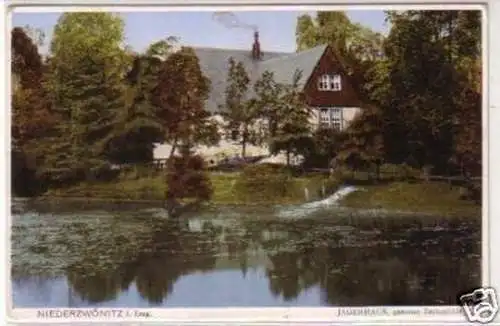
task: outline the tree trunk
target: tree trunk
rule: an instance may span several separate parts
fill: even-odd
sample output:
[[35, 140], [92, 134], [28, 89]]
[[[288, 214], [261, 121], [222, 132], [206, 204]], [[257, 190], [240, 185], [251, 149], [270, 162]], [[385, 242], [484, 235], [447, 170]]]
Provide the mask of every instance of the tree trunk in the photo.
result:
[[246, 126], [245, 125], [242, 137], [242, 147], [241, 154], [242, 158], [245, 158], [246, 156], [246, 148], [248, 136], [248, 127]]
[[241, 154], [242, 158], [245, 158], [246, 156], [246, 142], [244, 139], [242, 142], [242, 147]]
[[169, 158], [173, 157], [177, 148], [177, 141], [178, 143], [177, 137], [176, 137], [173, 142], [169, 156]]

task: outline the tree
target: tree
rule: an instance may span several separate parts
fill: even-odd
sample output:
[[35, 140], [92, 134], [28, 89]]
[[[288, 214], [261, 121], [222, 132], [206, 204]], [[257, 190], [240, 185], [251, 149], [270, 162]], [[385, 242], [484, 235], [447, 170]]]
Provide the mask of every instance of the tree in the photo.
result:
[[19, 195], [34, 195], [44, 187], [36, 176], [37, 167], [36, 154], [39, 139], [50, 135], [57, 120], [57, 116], [50, 109], [50, 104], [45, 90], [43, 86], [45, 67], [36, 45], [23, 28], [16, 27], [12, 31], [11, 45], [12, 53], [11, 71], [13, 78], [12, 111], [12, 124], [11, 131], [12, 151], [11, 155], [12, 165], [11, 183], [13, 188], [13, 192]]
[[342, 141], [336, 159], [337, 163], [350, 166], [354, 168], [360, 168], [376, 165], [377, 179], [379, 176], [379, 168], [383, 161], [384, 157], [384, 147], [383, 136], [381, 132], [382, 124], [382, 118], [381, 111], [377, 108], [373, 106], [369, 106], [364, 108], [361, 114], [352, 121], [348, 129], [342, 133]]
[[24, 25], [23, 29], [32, 41], [39, 47], [43, 46], [44, 45], [46, 36], [44, 31], [38, 28], [34, 28], [28, 25]]
[[268, 71], [264, 71], [260, 78], [256, 81], [254, 85], [255, 103], [260, 120], [261, 119], [267, 123], [267, 128], [261, 131], [261, 137], [269, 142], [270, 139], [276, 136], [278, 126], [280, 105], [280, 101], [283, 91], [283, 86], [274, 80], [274, 74]]
[[179, 40], [176, 36], [170, 36], [162, 40], [151, 43], [145, 52], [145, 56], [158, 59], [165, 60], [172, 51], [172, 50]]
[[[166, 193], [166, 207], [170, 217], [178, 217], [189, 208], [197, 206], [202, 202], [210, 199], [213, 193], [213, 188], [209, 177], [206, 172], [205, 163], [202, 157], [198, 155], [194, 155], [190, 150], [188, 146], [182, 146], [181, 156], [174, 156], [169, 158], [166, 175], [166, 182], [168, 186]], [[183, 206], [179, 203], [179, 199], [188, 200], [192, 200], [190, 204]]]
[[[463, 63], [472, 61], [477, 58], [480, 35], [477, 22], [473, 22], [470, 12], [450, 11], [406, 11], [408, 12], [388, 13], [388, 18], [393, 26], [385, 44], [387, 59], [389, 83], [383, 96], [387, 99], [385, 105], [385, 120], [392, 122], [387, 124], [385, 139], [390, 160], [395, 162], [412, 161], [414, 165], [421, 167], [427, 165], [433, 166], [436, 173], [450, 173], [453, 167], [450, 163], [454, 155], [454, 145], [457, 141], [456, 137], [457, 107], [464, 104], [458, 102], [459, 96], [449, 94], [460, 94], [465, 90], [461, 81], [463, 73]], [[417, 58], [413, 53], [426, 53]], [[400, 141], [406, 139], [406, 144]], [[465, 31], [465, 25], [469, 30]]]
[[153, 160], [154, 143], [163, 141], [164, 130], [163, 126], [157, 119], [158, 111], [153, 102], [153, 91], [157, 84], [162, 61], [171, 53], [172, 43], [176, 39], [171, 37], [164, 40], [153, 43], [147, 49], [144, 54], [133, 54], [133, 64], [127, 76], [124, 94], [124, 110], [118, 113], [115, 120], [113, 130], [108, 139], [107, 146], [108, 157], [114, 163], [122, 164], [127, 163], [145, 163]]
[[12, 132], [13, 140], [17, 146], [22, 147], [32, 140], [42, 137], [50, 130], [54, 122], [55, 116], [50, 110], [46, 92], [43, 87], [44, 75], [44, 66], [36, 45], [22, 28], [17, 27], [12, 30], [11, 35], [12, 60], [11, 69], [14, 85], [13, 89]]
[[288, 167], [290, 164], [290, 158], [291, 154], [300, 154], [305, 155], [311, 146], [311, 129], [309, 120], [311, 116], [310, 108], [304, 100], [303, 94], [298, 85], [302, 74], [299, 70], [294, 73], [292, 84], [288, 85], [282, 85], [283, 92], [279, 98], [277, 114], [278, 118], [275, 135], [270, 138], [270, 143], [271, 151], [274, 155], [283, 150], [286, 154], [287, 162]]
[[333, 160], [336, 156], [339, 150], [342, 138], [341, 132], [333, 128], [318, 128], [312, 133], [311, 140], [312, 145], [310, 150], [305, 157], [305, 165], [312, 167], [328, 168]]
[[94, 13], [66, 13], [61, 16], [55, 28], [52, 41], [47, 84], [50, 91], [53, 108], [61, 117], [61, 121], [57, 125], [57, 136], [46, 140], [45, 167], [43, 172], [56, 182], [64, 182], [94, 177], [97, 172], [105, 170], [109, 165], [106, 149], [107, 140], [112, 130], [114, 118], [123, 107], [124, 79], [129, 62], [123, 47], [124, 22], [118, 15], [101, 12]]
[[191, 147], [198, 144], [212, 144], [218, 141], [216, 133], [218, 128], [210, 119], [210, 115], [205, 109], [205, 101], [207, 100], [210, 88], [210, 82], [202, 73], [197, 56], [191, 48], [184, 47], [179, 51], [170, 55], [161, 67], [157, 85], [153, 91], [153, 103], [158, 109], [158, 117], [164, 127], [165, 133], [164, 139], [173, 146], [169, 157], [173, 156], [179, 144]]
[[238, 141], [241, 146], [241, 156], [246, 157], [246, 148], [248, 144], [258, 144], [261, 140], [260, 135], [255, 127], [255, 123], [259, 116], [259, 112], [257, 102], [253, 99], [248, 99], [248, 94], [250, 79], [242, 63], [229, 58], [229, 69], [227, 78], [228, 84], [225, 91], [225, 107], [224, 117], [227, 122], [225, 128], [228, 140]]

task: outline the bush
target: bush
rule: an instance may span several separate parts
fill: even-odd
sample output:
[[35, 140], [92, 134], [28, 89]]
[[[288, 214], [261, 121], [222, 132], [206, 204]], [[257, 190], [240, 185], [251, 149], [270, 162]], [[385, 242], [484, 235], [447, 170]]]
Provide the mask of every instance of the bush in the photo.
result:
[[166, 182], [168, 186], [167, 193], [167, 198], [176, 198], [181, 199], [194, 198], [198, 200], [208, 200], [212, 197], [213, 189], [210, 179], [205, 168], [205, 163], [202, 157], [198, 155], [189, 155], [185, 155], [172, 157], [168, 162], [166, 174]]
[[242, 200], [267, 201], [278, 198], [285, 198], [295, 195], [297, 192], [296, 186], [289, 172], [281, 166], [269, 164], [259, 164], [257, 165], [249, 165], [244, 168], [242, 172], [236, 180], [234, 187], [237, 196]]

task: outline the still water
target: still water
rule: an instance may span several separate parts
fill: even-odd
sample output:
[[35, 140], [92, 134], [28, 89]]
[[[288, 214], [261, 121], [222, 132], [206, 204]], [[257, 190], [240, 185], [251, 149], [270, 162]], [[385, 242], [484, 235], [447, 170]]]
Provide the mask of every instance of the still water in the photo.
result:
[[311, 213], [298, 210], [296, 214], [282, 214], [287, 208], [223, 207], [213, 208], [184, 216], [178, 221], [167, 220], [162, 209], [134, 207], [94, 207], [70, 204], [57, 206], [37, 205], [16, 199], [13, 204], [12, 247], [12, 291], [14, 307], [190, 307], [265, 306], [446, 305], [454, 304], [458, 293], [480, 285], [480, 217], [444, 218], [417, 216], [387, 216], [381, 213], [362, 214], [358, 211], [348, 211], [327, 207]]

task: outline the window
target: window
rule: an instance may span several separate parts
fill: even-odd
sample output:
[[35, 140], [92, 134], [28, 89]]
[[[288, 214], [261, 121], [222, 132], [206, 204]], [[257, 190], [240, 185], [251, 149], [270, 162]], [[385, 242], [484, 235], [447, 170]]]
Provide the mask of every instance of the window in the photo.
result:
[[318, 89], [321, 91], [340, 91], [341, 89], [341, 76], [337, 74], [333, 75], [324, 74], [319, 78], [318, 83]]
[[342, 128], [342, 112], [340, 108], [331, 108], [330, 111], [331, 117], [330, 122], [330, 126], [335, 129], [337, 130], [341, 130]]
[[341, 79], [340, 75], [333, 75], [331, 79], [331, 90], [336, 91], [340, 91], [341, 89]]
[[343, 123], [342, 108], [321, 108], [319, 111], [319, 127], [322, 128], [332, 128], [338, 130], [342, 130], [343, 128]]
[[330, 114], [328, 109], [321, 109], [320, 112], [320, 127], [325, 128], [329, 128], [330, 124]]
[[326, 75], [322, 75], [319, 79], [318, 89], [322, 91], [325, 91], [329, 89], [330, 83], [330, 76], [325, 74]]

